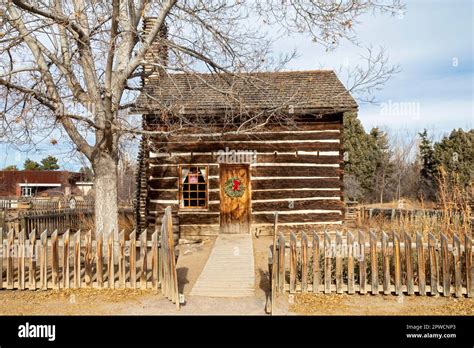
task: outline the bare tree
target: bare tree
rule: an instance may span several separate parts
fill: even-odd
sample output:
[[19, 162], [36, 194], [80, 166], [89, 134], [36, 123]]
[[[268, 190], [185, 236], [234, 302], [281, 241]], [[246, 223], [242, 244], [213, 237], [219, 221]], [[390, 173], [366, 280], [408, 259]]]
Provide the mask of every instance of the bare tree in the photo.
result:
[[[90, 161], [95, 175], [96, 205], [96, 228], [107, 233], [114, 231], [117, 236], [117, 170], [120, 140], [128, 134], [145, 134], [136, 120], [120, 112], [132, 106], [141, 86], [142, 68], [154, 42], [158, 40], [169, 49], [169, 60], [153, 63], [165, 72], [184, 72], [191, 74], [200, 71], [220, 72], [230, 76], [237, 72], [279, 69], [292, 55], [276, 60], [271, 59], [273, 37], [269, 33], [276, 28], [282, 33], [302, 33], [329, 49], [334, 49], [342, 38], [356, 42], [355, 27], [360, 16], [371, 11], [388, 11], [393, 14], [404, 8], [398, 0], [383, 5], [377, 0], [335, 1], [312, 0], [303, 2], [274, 0], [266, 2], [203, 0], [188, 1], [116, 0], [109, 1], [87, 0], [11, 0], [5, 3], [6, 13], [4, 18], [3, 35], [0, 39], [0, 80], [1, 134], [12, 142], [31, 143], [50, 137], [68, 139], [75, 149]], [[268, 113], [248, 116], [244, 124], [250, 128], [268, 121]], [[146, 17], [155, 17], [153, 26], [145, 33], [142, 25]], [[159, 37], [166, 23], [168, 37]], [[236, 100], [227, 90], [219, 90], [231, 99]], [[234, 113], [230, 118], [233, 122], [242, 120]], [[368, 74], [373, 81], [377, 81], [377, 75]], [[203, 120], [195, 119], [188, 122], [198, 123]], [[382, 69], [382, 76], [386, 76], [387, 69]], [[358, 81], [359, 86], [367, 81]]]

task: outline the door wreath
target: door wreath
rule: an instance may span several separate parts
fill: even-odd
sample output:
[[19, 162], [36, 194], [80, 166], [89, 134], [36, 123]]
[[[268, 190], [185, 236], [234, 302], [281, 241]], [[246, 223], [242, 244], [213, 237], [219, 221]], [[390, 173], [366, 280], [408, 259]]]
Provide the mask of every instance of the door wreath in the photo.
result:
[[242, 197], [245, 192], [245, 187], [241, 180], [237, 177], [231, 177], [225, 182], [224, 187], [224, 191], [226, 195], [233, 199], [234, 198], [238, 198]]

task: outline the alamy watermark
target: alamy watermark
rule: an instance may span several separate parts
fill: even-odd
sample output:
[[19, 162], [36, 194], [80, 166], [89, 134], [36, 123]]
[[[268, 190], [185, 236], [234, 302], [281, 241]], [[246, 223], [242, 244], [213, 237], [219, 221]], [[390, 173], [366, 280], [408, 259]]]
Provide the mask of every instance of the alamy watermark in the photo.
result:
[[257, 163], [257, 150], [230, 150], [227, 146], [224, 150], [220, 150], [216, 153], [218, 154], [217, 161], [219, 163]]
[[383, 102], [379, 105], [381, 106], [380, 112], [382, 116], [410, 116], [415, 119], [419, 119], [421, 115], [421, 106], [419, 102], [395, 102], [391, 100], [386, 101], [388, 102]]

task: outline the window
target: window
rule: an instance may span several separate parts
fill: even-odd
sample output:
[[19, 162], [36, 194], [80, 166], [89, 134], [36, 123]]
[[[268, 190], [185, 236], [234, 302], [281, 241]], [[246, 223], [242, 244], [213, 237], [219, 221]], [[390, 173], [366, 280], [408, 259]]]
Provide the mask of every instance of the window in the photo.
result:
[[33, 193], [33, 188], [31, 187], [21, 187], [21, 196], [27, 197], [31, 197]]
[[208, 202], [208, 173], [207, 166], [180, 166], [180, 208], [207, 208]]

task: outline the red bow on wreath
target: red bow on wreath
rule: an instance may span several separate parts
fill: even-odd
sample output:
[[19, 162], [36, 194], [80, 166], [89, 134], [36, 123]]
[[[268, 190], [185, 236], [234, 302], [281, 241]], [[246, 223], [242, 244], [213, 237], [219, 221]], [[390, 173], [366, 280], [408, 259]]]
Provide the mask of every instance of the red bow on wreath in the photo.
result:
[[232, 189], [234, 191], [238, 191], [240, 190], [240, 186], [241, 182], [238, 180], [233, 180], [233, 184]]

